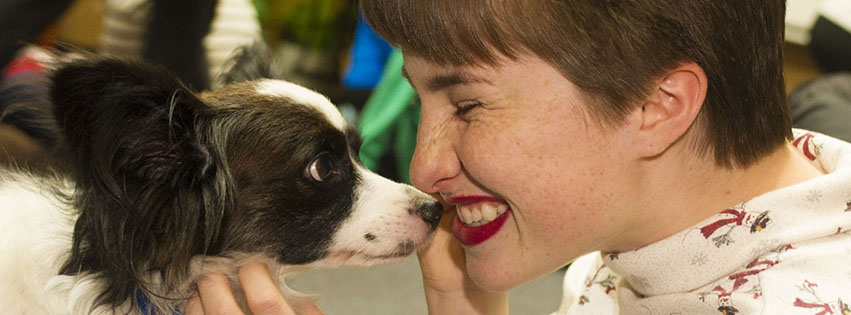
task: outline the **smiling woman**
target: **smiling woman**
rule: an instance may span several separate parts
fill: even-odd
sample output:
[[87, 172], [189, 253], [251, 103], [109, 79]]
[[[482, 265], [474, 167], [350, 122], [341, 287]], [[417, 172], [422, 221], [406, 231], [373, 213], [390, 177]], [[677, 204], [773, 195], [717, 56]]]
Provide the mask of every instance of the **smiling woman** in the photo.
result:
[[[419, 57], [411, 56], [404, 63], [413, 85], [419, 92], [422, 104], [421, 120], [416, 150], [411, 171], [415, 186], [426, 191], [440, 193], [444, 200], [457, 206], [461, 219], [455, 220], [452, 231], [465, 248], [468, 271], [473, 280], [490, 290], [504, 290], [552, 271], [577, 256], [604, 246], [610, 247], [619, 245], [601, 243], [600, 234], [631, 233], [625, 226], [632, 218], [614, 210], [618, 200], [608, 197], [627, 194], [623, 180], [625, 156], [616, 149], [629, 147], [624, 131], [610, 132], [589, 121], [577, 89], [556, 70], [538, 58], [523, 56], [514, 61], [502, 60], [500, 66], [490, 68], [437, 66]], [[489, 78], [488, 83], [464, 83], [433, 90], [421, 86], [458, 68], [472, 76]], [[463, 218], [468, 213], [479, 213], [486, 207], [506, 209], [496, 220], [484, 225], [471, 224], [482, 218]], [[483, 105], [459, 115], [459, 104], [474, 101]], [[581, 208], [593, 209], [593, 215], [582, 213]], [[523, 268], [513, 267], [522, 261]]]
[[[362, 3], [367, 18], [378, 33], [400, 47], [405, 57], [404, 73], [418, 93], [422, 107], [416, 151], [410, 168], [414, 185], [427, 192], [438, 193], [458, 210], [451, 230], [463, 249], [463, 271], [484, 290], [478, 293], [498, 301], [500, 292], [535, 279], [591, 251], [622, 253], [655, 246], [722, 210], [771, 191], [818, 177], [826, 170], [814, 168], [789, 144], [792, 134], [780, 65], [784, 5], [779, 1], [739, 3], [726, 2], [632, 1], [611, 2], [579, 1], [549, 1], [532, 5], [524, 1], [433, 1], [377, 0]], [[433, 268], [449, 257], [434, 254], [421, 261], [426, 282], [426, 293], [432, 313], [451, 312], [467, 308], [482, 311], [483, 305], [469, 295], [471, 288], [464, 279], [440, 277], [453, 268]], [[568, 279], [592, 284], [609, 276], [604, 294], [590, 307], [580, 292], [567, 290], [563, 313], [607, 313], [622, 275], [607, 270], [601, 262], [594, 262], [587, 275], [576, 269]], [[653, 293], [643, 283], [662, 285], [645, 280], [631, 284], [639, 296]], [[482, 215], [490, 208], [506, 209], [491, 221]], [[682, 312], [675, 303], [656, 307]], [[653, 273], [635, 273], [629, 276], [648, 279]], [[748, 21], [731, 28], [732, 17]], [[619, 271], [632, 268], [605, 261]], [[624, 304], [621, 308], [627, 310], [639, 304]], [[662, 261], [673, 257], [654, 257]]]
[[430, 314], [506, 314], [508, 291], [575, 261], [565, 277], [564, 298], [558, 314], [681, 313], [806, 314], [813, 301], [838, 301], [851, 288], [851, 279], [835, 275], [851, 272], [845, 261], [851, 258], [851, 222], [847, 206], [851, 199], [851, 144], [791, 127], [781, 68], [784, 1], [646, 0], [603, 1], [461, 0], [369, 0], [361, 3], [367, 21], [404, 55], [404, 73], [419, 96], [421, 109], [416, 148], [411, 164], [411, 180], [418, 189], [442, 198], [447, 208], [433, 241], [418, 255]]

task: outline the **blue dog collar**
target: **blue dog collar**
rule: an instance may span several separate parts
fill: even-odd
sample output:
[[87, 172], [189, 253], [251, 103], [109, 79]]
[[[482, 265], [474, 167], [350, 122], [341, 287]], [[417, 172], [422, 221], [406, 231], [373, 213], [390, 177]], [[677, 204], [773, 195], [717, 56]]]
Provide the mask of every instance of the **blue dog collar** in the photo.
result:
[[[150, 307], [150, 299], [144, 293], [140, 292], [136, 294], [136, 304], [139, 309], [140, 314], [147, 315], [158, 315], [155, 310]], [[177, 310], [174, 310], [172, 315], [184, 315], [183, 313]]]

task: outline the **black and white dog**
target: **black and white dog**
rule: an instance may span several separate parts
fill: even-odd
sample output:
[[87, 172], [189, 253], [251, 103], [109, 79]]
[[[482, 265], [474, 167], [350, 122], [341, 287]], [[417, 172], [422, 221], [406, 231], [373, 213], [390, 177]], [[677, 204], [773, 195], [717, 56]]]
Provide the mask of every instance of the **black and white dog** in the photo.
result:
[[287, 298], [299, 299], [300, 295], [285, 287], [283, 275], [306, 268], [381, 264], [402, 260], [427, 241], [443, 213], [439, 202], [409, 186], [393, 182], [369, 171], [358, 162], [359, 137], [328, 99], [305, 88], [284, 81], [265, 79], [230, 84], [213, 92], [194, 94], [163, 68], [137, 61], [88, 56], [59, 63], [51, 73], [50, 99], [63, 142], [69, 154], [68, 171], [37, 175], [21, 169], [0, 169], [0, 314], [98, 314], [151, 312], [162, 315], [178, 311], [194, 291], [194, 280], [205, 271], [223, 271], [235, 281], [238, 266], [257, 259], [269, 265]]

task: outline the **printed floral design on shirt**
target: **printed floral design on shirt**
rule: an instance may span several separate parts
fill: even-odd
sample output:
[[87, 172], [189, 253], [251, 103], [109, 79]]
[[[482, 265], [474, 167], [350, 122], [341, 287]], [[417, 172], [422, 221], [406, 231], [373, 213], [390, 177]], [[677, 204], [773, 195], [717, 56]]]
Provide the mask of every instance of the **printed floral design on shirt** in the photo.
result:
[[799, 148], [799, 144], [802, 152], [806, 157], [812, 161], [815, 161], [820, 154], [821, 150], [821, 145], [815, 145], [811, 140], [816, 136], [811, 133], [806, 133], [796, 138], [792, 143], [792, 145]]
[[692, 266], [704, 266], [708, 261], [709, 256], [705, 253], [701, 252], [699, 252], [694, 255], [691, 258], [690, 262]]
[[[603, 291], [607, 295], [616, 290], [616, 282], [619, 278], [618, 276], [608, 271], [608, 269], [605, 264], [602, 264], [591, 278], [586, 280], [585, 290], [584, 288], [583, 293], [579, 298], [578, 305], [583, 305], [590, 302], [590, 291], [595, 285], [600, 287]], [[601, 276], [601, 271], [604, 271], [605, 268], [605, 277], [601, 281], [596, 279]]]
[[723, 217], [699, 229], [706, 240], [722, 228], [727, 227], [726, 232], [712, 238], [716, 247], [728, 245], [734, 242], [730, 235], [733, 230], [742, 226], [749, 227], [751, 233], [755, 233], [761, 231], [766, 228], [771, 220], [769, 216], [769, 210], [760, 212], [748, 211], [744, 210], [744, 204], [740, 209], [732, 208], [721, 211]]
[[750, 294], [752, 299], [759, 299], [762, 295], [762, 290], [759, 282], [754, 277], [761, 272], [766, 270], [778, 264], [780, 260], [762, 260], [756, 259], [745, 266], [745, 270], [732, 274], [708, 292], [702, 292], [698, 294], [699, 301], [706, 302], [707, 296], [716, 296], [719, 310], [720, 314], [731, 315], [736, 314], [740, 311], [735, 307], [733, 299], [733, 293], [743, 293]]
[[821, 299], [817, 292], [818, 284], [805, 280], [802, 284], [798, 286], [800, 290], [806, 293], [807, 297], [797, 297], [793, 303], [794, 307], [812, 309], [815, 315], [836, 314], [851, 315], [851, 308], [840, 298], [836, 298], [835, 302], [831, 301], [827, 302]]
[[814, 189], [813, 189], [809, 191], [807, 195], [806, 200], [811, 203], [819, 203], [823, 197], [823, 195], [820, 190]]

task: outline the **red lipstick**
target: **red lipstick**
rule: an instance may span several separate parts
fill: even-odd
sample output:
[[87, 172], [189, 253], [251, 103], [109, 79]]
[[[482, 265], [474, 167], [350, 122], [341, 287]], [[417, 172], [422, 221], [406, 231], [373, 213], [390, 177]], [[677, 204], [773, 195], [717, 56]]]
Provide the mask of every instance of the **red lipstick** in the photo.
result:
[[[492, 221], [486, 224], [478, 226], [470, 226], [463, 223], [459, 216], [454, 220], [452, 230], [453, 234], [463, 246], [475, 246], [489, 239], [499, 231], [506, 221], [511, 211], [510, 207], [503, 213]], [[449, 203], [457, 205], [465, 205], [480, 202], [492, 201], [503, 202], [502, 200], [491, 197], [483, 196], [461, 196], [447, 199]]]

